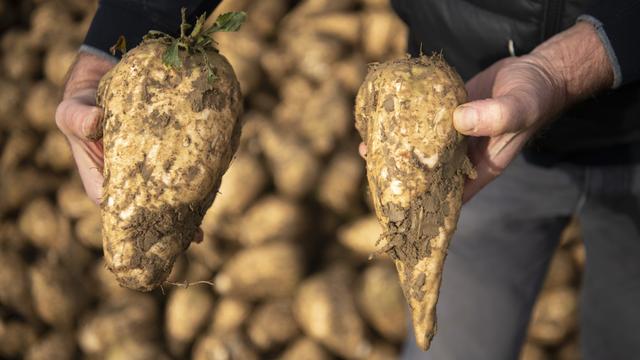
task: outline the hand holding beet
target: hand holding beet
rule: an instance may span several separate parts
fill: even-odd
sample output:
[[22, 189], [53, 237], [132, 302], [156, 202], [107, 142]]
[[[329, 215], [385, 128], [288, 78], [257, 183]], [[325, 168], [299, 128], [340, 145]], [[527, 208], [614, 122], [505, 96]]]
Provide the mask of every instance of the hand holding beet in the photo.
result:
[[95, 104], [95, 96], [100, 79], [114, 66], [114, 62], [88, 53], [80, 53], [70, 72], [65, 89], [63, 100], [57, 107], [56, 116], [56, 122], [60, 130], [64, 133], [68, 140], [82, 180], [87, 193], [94, 202], [99, 203], [101, 195], [103, 179], [102, 175], [103, 159], [102, 142], [95, 139], [94, 135], [101, 121], [103, 111]]
[[[165, 282], [177, 257], [186, 249], [197, 234], [202, 218], [214, 199], [224, 174], [238, 145], [241, 127], [239, 118], [242, 108], [239, 85], [233, 70], [225, 58], [219, 54], [210, 35], [217, 31], [236, 31], [244, 19], [244, 13], [229, 13], [221, 15], [211, 27], [205, 27], [205, 16], [200, 17], [190, 32], [183, 13], [183, 22], [180, 27], [180, 38], [151, 30], [141, 44], [124, 55], [121, 61], [102, 78], [98, 88], [97, 99], [104, 112], [102, 123], [91, 134], [82, 133], [96, 139], [102, 137], [104, 148], [104, 184], [101, 200], [104, 250], [107, 267], [115, 274], [120, 284], [126, 287], [143, 291], [150, 291]], [[124, 42], [119, 40], [117, 47], [122, 51]]]

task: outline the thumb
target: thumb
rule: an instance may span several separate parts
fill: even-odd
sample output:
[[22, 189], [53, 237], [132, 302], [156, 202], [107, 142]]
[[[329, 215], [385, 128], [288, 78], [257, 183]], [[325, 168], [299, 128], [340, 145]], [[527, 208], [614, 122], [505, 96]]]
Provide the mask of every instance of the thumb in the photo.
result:
[[454, 126], [460, 133], [472, 136], [496, 136], [507, 133], [517, 132], [528, 126], [528, 119], [532, 118], [532, 113], [531, 108], [526, 101], [515, 95], [510, 94], [488, 99], [475, 101], [464, 104], [455, 109], [453, 118]]
[[87, 104], [76, 98], [71, 98], [60, 103], [57, 107], [55, 117], [58, 128], [67, 136], [73, 136], [86, 141], [96, 141], [101, 137], [101, 133], [100, 129], [102, 117], [102, 109], [98, 107]]
[[361, 142], [358, 149], [360, 156], [364, 159], [366, 159], [367, 150], [367, 146], [362, 142]]

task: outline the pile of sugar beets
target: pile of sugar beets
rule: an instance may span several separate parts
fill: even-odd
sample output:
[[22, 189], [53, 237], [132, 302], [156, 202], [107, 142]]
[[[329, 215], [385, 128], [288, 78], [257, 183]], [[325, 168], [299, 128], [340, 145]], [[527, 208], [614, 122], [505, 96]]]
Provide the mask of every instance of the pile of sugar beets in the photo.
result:
[[[413, 317], [418, 344], [426, 349], [434, 333], [434, 309], [446, 245], [455, 226], [462, 181], [474, 173], [464, 154], [464, 139], [450, 128], [450, 112], [465, 96], [459, 77], [438, 58], [407, 59], [404, 55], [406, 30], [385, 0], [257, 0], [225, 1], [207, 21], [185, 30], [178, 39], [155, 33], [138, 49], [131, 50], [101, 84], [97, 100], [109, 111], [104, 123], [105, 165], [105, 194], [101, 210], [85, 196], [65, 140], [53, 120], [65, 76], [97, 5], [85, 0], [0, 0], [0, 290], [0, 357], [35, 359], [264, 359], [396, 359], [407, 332], [407, 320]], [[572, 223], [565, 231], [534, 311], [521, 359], [579, 359], [576, 328], [578, 284], [585, 260], [578, 223]], [[122, 72], [140, 63], [152, 71], [127, 78], [128, 83], [146, 80], [149, 86], [132, 90], [132, 102], [145, 104], [124, 109]], [[357, 155], [357, 147], [362, 140], [368, 145], [367, 163]], [[406, 117], [407, 107], [426, 115], [422, 122]], [[159, 121], [119, 122], [114, 118], [128, 117]], [[194, 244], [199, 221], [205, 238]], [[242, 15], [230, 11], [244, 11], [249, 15], [238, 31]], [[412, 86], [394, 87], [399, 80]]]

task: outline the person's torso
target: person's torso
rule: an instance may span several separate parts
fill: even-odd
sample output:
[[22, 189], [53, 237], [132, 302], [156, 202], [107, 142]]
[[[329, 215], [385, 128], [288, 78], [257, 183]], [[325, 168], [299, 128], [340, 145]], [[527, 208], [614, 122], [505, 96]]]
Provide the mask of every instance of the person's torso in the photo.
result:
[[[392, 0], [393, 7], [410, 28], [409, 52], [415, 55], [422, 53], [442, 52], [449, 63], [453, 65], [463, 78], [467, 80], [499, 59], [510, 56], [527, 54], [543, 41], [575, 24], [576, 20], [594, 0], [508, 0]], [[578, 105], [565, 113], [547, 129], [541, 132], [530, 148], [536, 151], [560, 158], [625, 144], [640, 144], [640, 84], [634, 83], [622, 87], [614, 91], [608, 91]]]

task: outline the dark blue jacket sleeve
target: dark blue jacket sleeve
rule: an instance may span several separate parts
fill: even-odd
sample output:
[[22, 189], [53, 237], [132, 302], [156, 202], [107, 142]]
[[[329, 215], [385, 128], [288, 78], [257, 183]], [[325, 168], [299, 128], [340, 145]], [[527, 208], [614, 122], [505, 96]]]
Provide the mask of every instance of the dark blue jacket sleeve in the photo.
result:
[[150, 30], [162, 31], [175, 36], [179, 34], [180, 14], [181, 8], [186, 7], [189, 21], [193, 24], [197, 16], [205, 13], [209, 14], [219, 4], [221, 0], [100, 0], [97, 10], [85, 39], [83, 45], [103, 52], [108, 53], [110, 47], [115, 44], [120, 35], [124, 36], [127, 42], [127, 47], [131, 48], [139, 44], [145, 34]]
[[579, 19], [591, 23], [595, 26], [608, 54], [614, 68], [614, 87], [616, 87], [640, 80], [640, 44], [638, 38], [640, 34], [640, 0], [601, 0], [595, 2]]

